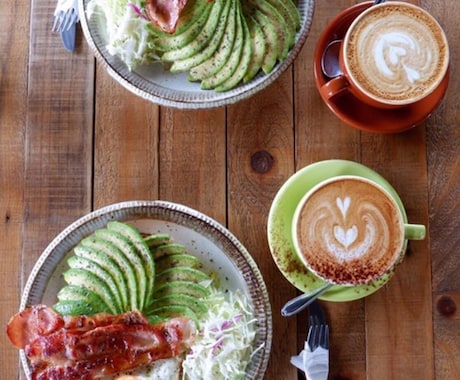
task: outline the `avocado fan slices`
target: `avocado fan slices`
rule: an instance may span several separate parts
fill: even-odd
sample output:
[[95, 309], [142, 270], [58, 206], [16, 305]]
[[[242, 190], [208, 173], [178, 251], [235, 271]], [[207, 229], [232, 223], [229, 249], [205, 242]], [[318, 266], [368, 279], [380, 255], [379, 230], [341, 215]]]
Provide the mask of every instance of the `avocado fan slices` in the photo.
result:
[[126, 223], [111, 220], [107, 225], [81, 240], [73, 250], [74, 255], [70, 256], [68, 260], [69, 268], [62, 274], [66, 284], [57, 294], [57, 301], [53, 308], [62, 315], [91, 315], [102, 312], [117, 314], [132, 310], [138, 310], [144, 313], [152, 323], [177, 316], [186, 316], [198, 323], [200, 316], [206, 312], [207, 307], [203, 301], [210, 293], [208, 286], [212, 280], [202, 269], [202, 264], [198, 258], [188, 253], [184, 245], [172, 242], [168, 234], [160, 233], [143, 236], [136, 228]]

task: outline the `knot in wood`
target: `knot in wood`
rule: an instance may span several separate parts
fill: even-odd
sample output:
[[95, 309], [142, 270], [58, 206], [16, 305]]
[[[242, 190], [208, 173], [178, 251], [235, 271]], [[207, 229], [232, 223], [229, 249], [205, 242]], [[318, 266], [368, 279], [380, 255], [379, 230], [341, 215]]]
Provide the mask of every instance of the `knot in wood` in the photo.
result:
[[274, 162], [274, 158], [273, 157], [269, 152], [262, 150], [263, 151], [258, 151], [253, 154], [251, 158], [251, 166], [254, 171], [258, 173], [265, 173], [269, 171], [272, 167]]
[[447, 296], [442, 296], [437, 302], [437, 309], [440, 314], [447, 317], [452, 316], [456, 313], [456, 306], [455, 302], [451, 297]]

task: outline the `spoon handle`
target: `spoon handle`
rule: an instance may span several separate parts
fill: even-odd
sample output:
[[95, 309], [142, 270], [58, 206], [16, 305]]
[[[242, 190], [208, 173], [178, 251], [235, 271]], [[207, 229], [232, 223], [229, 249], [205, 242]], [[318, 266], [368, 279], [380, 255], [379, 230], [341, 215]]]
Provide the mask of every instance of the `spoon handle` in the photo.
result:
[[326, 283], [321, 286], [317, 288], [313, 291], [309, 293], [304, 293], [288, 301], [283, 307], [281, 311], [282, 316], [288, 317], [296, 314], [304, 309], [309, 305], [317, 298], [331, 287], [334, 285], [330, 283]]

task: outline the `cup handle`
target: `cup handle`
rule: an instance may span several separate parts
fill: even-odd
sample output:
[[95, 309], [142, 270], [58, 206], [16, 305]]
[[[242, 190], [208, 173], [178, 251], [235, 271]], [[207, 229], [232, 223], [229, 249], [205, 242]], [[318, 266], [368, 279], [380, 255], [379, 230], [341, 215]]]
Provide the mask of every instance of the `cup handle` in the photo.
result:
[[426, 232], [426, 228], [424, 225], [416, 224], [404, 224], [404, 229], [405, 239], [412, 240], [422, 240], [425, 238]]
[[344, 93], [349, 88], [349, 83], [347, 79], [343, 74], [339, 76], [334, 78], [324, 84], [320, 89], [320, 91], [323, 97], [328, 100], [332, 100], [336, 97]]

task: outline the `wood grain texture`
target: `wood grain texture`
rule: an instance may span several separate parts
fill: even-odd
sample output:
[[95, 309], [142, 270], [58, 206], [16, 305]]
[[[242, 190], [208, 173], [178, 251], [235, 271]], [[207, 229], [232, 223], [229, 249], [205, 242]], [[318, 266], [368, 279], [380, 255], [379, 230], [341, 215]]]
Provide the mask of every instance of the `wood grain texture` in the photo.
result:
[[94, 209], [113, 203], [129, 200], [150, 200], [158, 198], [159, 186], [159, 147], [159, 107], [143, 100], [126, 90], [110, 77], [102, 66], [98, 65], [97, 76], [95, 127], [94, 174]]
[[458, 91], [460, 87], [460, 52], [458, 47], [460, 3], [455, 1], [448, 5], [441, 1], [430, 1], [422, 0], [421, 5], [428, 10], [439, 20], [445, 31], [450, 45], [451, 70], [449, 87], [445, 98], [438, 109], [427, 122], [427, 151], [430, 235], [430, 248], [432, 263], [433, 321], [435, 367], [435, 375], [437, 379], [453, 379], [460, 378], [460, 367], [458, 358], [460, 357], [460, 278], [459, 274], [460, 251], [460, 237], [458, 215], [460, 215], [460, 135], [459, 127], [460, 121], [460, 97]]
[[278, 81], [259, 94], [248, 100], [228, 108], [228, 227], [243, 243], [259, 265], [263, 276], [266, 280], [272, 308], [273, 320], [273, 349], [265, 379], [289, 379], [296, 375], [296, 369], [289, 365], [290, 356], [297, 354], [296, 320], [283, 318], [280, 314], [281, 307], [287, 300], [295, 295], [295, 291], [281, 275], [271, 258], [266, 235], [266, 220], [272, 200], [281, 185], [294, 170], [293, 152], [293, 137], [292, 89], [291, 70], [287, 70]]
[[69, 53], [64, 50], [58, 34], [51, 33], [52, 15], [55, 6], [48, 2], [35, 2], [30, 9], [30, 33], [26, 104], [27, 110], [24, 128], [24, 201], [24, 223], [22, 233], [22, 265], [21, 274], [23, 281], [27, 279], [36, 260], [42, 251], [60, 230], [90, 210], [91, 191], [92, 133], [93, 93], [94, 77], [90, 74], [93, 60], [85, 47], [77, 45], [77, 54], [70, 59]]
[[18, 310], [21, 285], [21, 256], [24, 196], [24, 134], [27, 111], [27, 75], [28, 53], [28, 34], [23, 32], [28, 29], [29, 14], [26, 1], [14, 1], [6, 0], [0, 8], [0, 67], [0, 216], [1, 225], [0, 242], [0, 288], [2, 292], [0, 299], [0, 325], [2, 329], [0, 336], [0, 378], [5, 379], [13, 378], [11, 375], [19, 373], [17, 350], [10, 345], [4, 329], [11, 315]]
[[[75, 53], [65, 52], [58, 35], [50, 32], [55, 0], [33, 1], [7, 0], [0, 9], [0, 168], [0, 215], [3, 226], [0, 238], [0, 285], [4, 291], [0, 301], [0, 322], [3, 326], [18, 307], [20, 292], [38, 256], [54, 236], [71, 222], [93, 209], [115, 202], [131, 199], [161, 199], [188, 205], [214, 218], [228, 227], [250, 252], [261, 269], [269, 291], [274, 323], [272, 352], [265, 380], [295, 380], [303, 378], [289, 362], [290, 356], [299, 353], [307, 332], [307, 312], [293, 318], [280, 317], [280, 309], [287, 299], [298, 293], [281, 274], [272, 260], [267, 243], [266, 224], [271, 202], [282, 184], [296, 171], [313, 162], [333, 158], [348, 159], [363, 163], [383, 175], [399, 193], [411, 222], [427, 224], [427, 240], [411, 242], [405, 259], [389, 283], [373, 295], [353, 302], [323, 302], [331, 332], [329, 379], [372, 380], [405, 379], [439, 380], [460, 378], [460, 275], [460, 129], [460, 51], [458, 47], [460, 4], [457, 0], [408, 0], [423, 7], [436, 17], [444, 28], [451, 46], [451, 73], [448, 93], [438, 108], [423, 125], [401, 134], [379, 135], [358, 131], [341, 122], [324, 104], [316, 88], [313, 73], [313, 53], [321, 31], [339, 11], [361, 1], [357, 0], [316, 1], [314, 19], [309, 36], [297, 60], [275, 83], [251, 98], [224, 108], [191, 111], [160, 107], [137, 97], [115, 82], [95, 60], [79, 29]], [[17, 354], [2, 333], [0, 337], [0, 379], [25, 378], [18, 365]]]
[[226, 192], [227, 174], [225, 169], [226, 165], [226, 113], [224, 108], [207, 111], [185, 111], [162, 108], [161, 115], [161, 136], [159, 144], [160, 164], [160, 195], [161, 199], [183, 204], [196, 209], [210, 216], [225, 225], [227, 221], [226, 198]]

